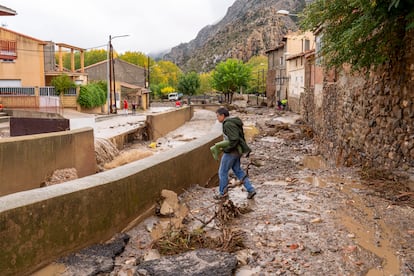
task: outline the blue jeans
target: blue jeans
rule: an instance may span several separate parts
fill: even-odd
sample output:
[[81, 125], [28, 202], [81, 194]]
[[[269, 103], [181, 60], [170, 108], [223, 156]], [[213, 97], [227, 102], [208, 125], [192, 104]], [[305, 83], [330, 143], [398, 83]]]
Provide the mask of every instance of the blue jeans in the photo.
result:
[[[218, 173], [219, 177], [219, 192], [222, 196], [227, 191], [228, 181], [228, 173], [231, 168], [235, 174], [240, 181], [246, 175], [240, 166], [240, 155], [234, 154], [224, 153], [221, 159], [220, 165]], [[250, 181], [248, 177], [246, 177], [243, 182], [244, 187], [246, 188], [247, 192], [252, 192], [255, 190]]]

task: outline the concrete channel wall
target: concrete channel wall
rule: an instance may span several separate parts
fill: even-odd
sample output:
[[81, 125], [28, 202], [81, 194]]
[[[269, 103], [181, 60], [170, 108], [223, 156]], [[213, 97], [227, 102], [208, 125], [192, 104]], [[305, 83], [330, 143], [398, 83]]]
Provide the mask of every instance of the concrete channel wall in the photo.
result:
[[[16, 137], [6, 138], [0, 140], [0, 196], [37, 188], [52, 175], [54, 171], [58, 169], [75, 168], [79, 177], [84, 177], [96, 173], [97, 167], [94, 149], [94, 136], [92, 127], [85, 128], [66, 131]], [[123, 149], [125, 144], [134, 140], [146, 139], [151, 136], [156, 139], [181, 126], [191, 119], [194, 114], [193, 107], [185, 107], [169, 111], [155, 114], [147, 116], [147, 121], [145, 126], [109, 138], [110, 141], [116, 145], [118, 149]], [[58, 119], [63, 118], [58, 115], [33, 111], [33, 114], [27, 111], [21, 110], [8, 110], [13, 116], [37, 119], [50, 119], [54, 118]]]
[[0, 197], [0, 248], [2, 252], [0, 256], [0, 275], [27, 275], [60, 257], [90, 245], [108, 240], [115, 234], [120, 232], [132, 222], [138, 222], [150, 214], [151, 209], [158, 198], [162, 189], [169, 189], [181, 194], [186, 189], [194, 184], [204, 185], [217, 174], [218, 164], [212, 157], [209, 148], [214, 143], [221, 140], [221, 130], [217, 128], [204, 137], [193, 141], [174, 149], [104, 172], [60, 184]]
[[82, 128], [77, 130], [40, 134], [23, 136], [6, 138], [0, 140], [0, 166], [1, 170], [0, 179], [0, 196], [31, 189], [39, 188], [44, 181], [53, 174], [56, 169], [75, 168], [79, 177], [82, 177], [96, 173], [97, 168], [94, 147], [93, 128]]
[[148, 136], [149, 140], [155, 140], [161, 137], [183, 125], [185, 122], [190, 121], [194, 114], [194, 108], [190, 106], [183, 107], [172, 111], [167, 111], [162, 113], [151, 115], [147, 115], [146, 123], [148, 131]]

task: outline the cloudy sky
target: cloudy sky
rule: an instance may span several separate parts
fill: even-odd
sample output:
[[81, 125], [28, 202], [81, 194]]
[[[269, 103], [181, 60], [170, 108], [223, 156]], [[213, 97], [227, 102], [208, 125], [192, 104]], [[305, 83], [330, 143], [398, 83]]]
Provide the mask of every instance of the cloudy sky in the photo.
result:
[[130, 35], [126, 37], [113, 38], [112, 43], [114, 48], [119, 54], [128, 51], [139, 51], [147, 54], [165, 50], [184, 42], [188, 42], [196, 37], [198, 31], [205, 26], [217, 23], [226, 13], [228, 9], [236, 0], [95, 0], [73, 0], [69, 1], [47, 0], [1, 0], [0, 4], [16, 11], [17, 16], [0, 16], [0, 24], [11, 30], [42, 40], [68, 44], [86, 49], [99, 48], [106, 48], [110, 36]]

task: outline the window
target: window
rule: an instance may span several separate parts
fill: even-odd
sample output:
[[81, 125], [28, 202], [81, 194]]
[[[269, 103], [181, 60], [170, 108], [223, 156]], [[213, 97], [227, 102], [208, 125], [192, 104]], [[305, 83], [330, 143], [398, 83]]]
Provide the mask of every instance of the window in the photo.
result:
[[0, 59], [2, 59], [4, 61], [11, 61], [17, 58], [17, 45], [16, 41], [0, 40]]
[[311, 40], [307, 39], [306, 38], [304, 47], [305, 49], [303, 50], [308, 51], [310, 50], [310, 41]]
[[320, 66], [322, 64], [321, 49], [323, 46], [323, 38], [321, 34], [320, 36], [316, 36], [316, 45], [315, 49], [316, 65]]

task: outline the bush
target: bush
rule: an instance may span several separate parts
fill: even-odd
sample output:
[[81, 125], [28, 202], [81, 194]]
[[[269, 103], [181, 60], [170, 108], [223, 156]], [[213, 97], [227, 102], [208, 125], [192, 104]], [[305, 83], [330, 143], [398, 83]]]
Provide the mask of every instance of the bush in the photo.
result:
[[105, 104], [107, 100], [107, 92], [103, 89], [103, 85], [98, 83], [95, 83], [86, 85], [80, 87], [80, 92], [77, 101], [80, 106], [87, 108], [92, 108], [101, 106]]

